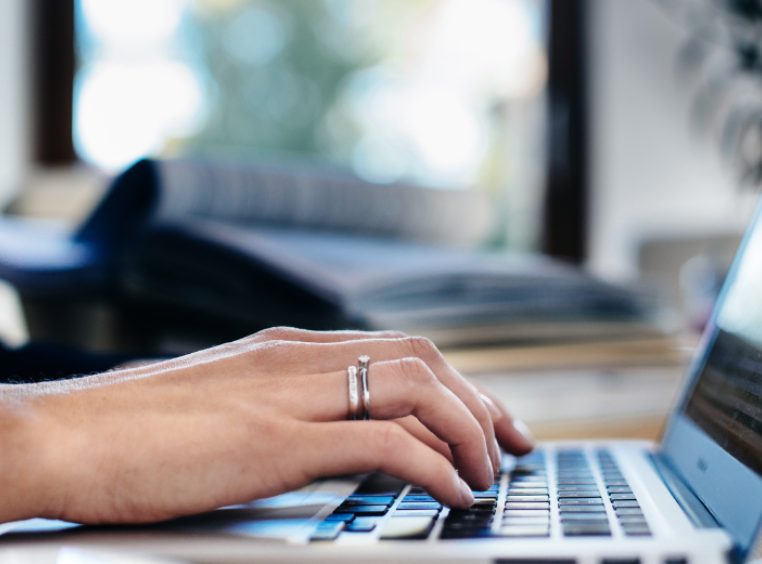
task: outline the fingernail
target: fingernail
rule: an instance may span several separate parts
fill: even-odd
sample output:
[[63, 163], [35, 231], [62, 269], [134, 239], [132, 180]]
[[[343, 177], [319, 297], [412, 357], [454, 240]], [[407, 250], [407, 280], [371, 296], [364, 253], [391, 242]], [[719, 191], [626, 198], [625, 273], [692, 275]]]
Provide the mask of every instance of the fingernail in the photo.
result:
[[530, 446], [534, 445], [535, 441], [527, 425], [521, 420], [517, 419], [513, 421], [513, 425], [516, 430], [526, 441]]
[[502, 413], [497, 407], [492, 399], [485, 395], [486, 394], [481, 393], [480, 398], [489, 412], [493, 420], [496, 421], [503, 417]]
[[470, 507], [474, 502], [474, 497], [472, 492], [469, 486], [459, 477], [457, 477], [460, 496], [463, 507]]
[[490, 484], [494, 483], [494, 477], [496, 469], [494, 460], [494, 456], [489, 452], [492, 449], [488, 449], [488, 452], [485, 453], [485, 467], [487, 471], [485, 475], [485, 483]]

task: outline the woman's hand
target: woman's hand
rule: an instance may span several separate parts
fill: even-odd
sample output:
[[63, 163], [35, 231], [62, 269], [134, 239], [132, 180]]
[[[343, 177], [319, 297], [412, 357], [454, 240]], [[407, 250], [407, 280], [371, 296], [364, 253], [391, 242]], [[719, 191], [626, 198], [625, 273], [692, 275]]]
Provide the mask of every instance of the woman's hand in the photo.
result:
[[[241, 340], [168, 361], [62, 382], [0, 387], [0, 445], [4, 452], [0, 466], [0, 521], [42, 516], [86, 523], [152, 522], [278, 494], [305, 485], [317, 477], [380, 470], [424, 487], [444, 504], [463, 508], [473, 502], [469, 487], [487, 488], [499, 466], [499, 446], [520, 455], [533, 447], [505, 411], [456, 372], [428, 340], [395, 333], [315, 332], [276, 327]], [[371, 421], [348, 421], [347, 366], [356, 364], [359, 355], [371, 357], [369, 377]]]

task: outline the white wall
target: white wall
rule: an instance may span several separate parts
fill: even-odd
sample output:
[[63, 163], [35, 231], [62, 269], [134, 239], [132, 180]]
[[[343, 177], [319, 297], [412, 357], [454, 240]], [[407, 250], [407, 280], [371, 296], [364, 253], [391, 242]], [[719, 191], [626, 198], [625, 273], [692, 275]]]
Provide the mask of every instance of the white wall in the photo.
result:
[[26, 38], [24, 33], [27, 28], [26, 21], [26, 2], [22, 0], [0, 0], [0, 207], [7, 203], [20, 186], [25, 172], [28, 154], [27, 62]]
[[614, 279], [624, 279], [636, 276], [636, 251], [640, 240], [652, 236], [694, 234], [741, 230], [749, 215], [754, 198], [749, 190], [739, 193], [733, 173], [722, 159], [714, 138], [708, 134], [699, 134], [688, 116], [694, 97], [693, 86], [679, 80], [675, 73], [676, 53], [686, 32], [662, 10], [658, 2], [642, 0], [632, 1], [592, 0], [590, 73], [592, 90], [591, 111], [593, 141], [592, 192], [591, 268], [597, 273]]

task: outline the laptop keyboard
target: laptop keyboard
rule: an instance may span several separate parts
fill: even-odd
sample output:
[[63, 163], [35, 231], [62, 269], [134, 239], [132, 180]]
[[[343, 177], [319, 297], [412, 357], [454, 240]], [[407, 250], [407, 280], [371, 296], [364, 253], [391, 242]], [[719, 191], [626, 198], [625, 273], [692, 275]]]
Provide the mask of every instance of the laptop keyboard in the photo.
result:
[[587, 450], [562, 448], [551, 451], [538, 450], [527, 456], [515, 459], [513, 466], [502, 473], [491, 487], [482, 491], [474, 491], [475, 503], [471, 508], [464, 510], [444, 507], [422, 489], [382, 474], [369, 475], [360, 485], [335, 511], [320, 523], [311, 537], [311, 541], [332, 541], [345, 536], [370, 535], [381, 540], [421, 540], [429, 538], [454, 539], [514, 538], [537, 539], [555, 537], [610, 537], [616, 534], [632, 537], [651, 536], [651, 531], [635, 495], [610, 452], [605, 449]]

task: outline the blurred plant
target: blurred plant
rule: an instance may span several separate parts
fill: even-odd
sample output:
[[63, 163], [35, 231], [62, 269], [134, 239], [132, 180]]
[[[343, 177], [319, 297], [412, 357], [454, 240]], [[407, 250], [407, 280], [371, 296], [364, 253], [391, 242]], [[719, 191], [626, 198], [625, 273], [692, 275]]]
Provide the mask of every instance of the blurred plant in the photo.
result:
[[293, 0], [286, 6], [275, 0], [262, 0], [255, 3], [195, 2], [196, 17], [189, 19], [199, 72], [204, 74], [211, 97], [209, 114], [203, 127], [188, 144], [191, 150], [233, 152], [256, 150], [257, 154], [283, 156], [284, 151], [302, 158], [321, 153], [318, 125], [324, 121], [332, 103], [339, 95], [344, 81], [355, 71], [375, 61], [379, 56], [369, 43], [350, 36], [357, 28], [347, 25], [329, 3], [304, 0]]
[[696, 80], [697, 95], [692, 110], [696, 122], [700, 127], [716, 132], [723, 153], [736, 169], [743, 184], [758, 186], [762, 183], [762, 0], [656, 0], [687, 29], [689, 36], [679, 52], [677, 70], [681, 79]]

